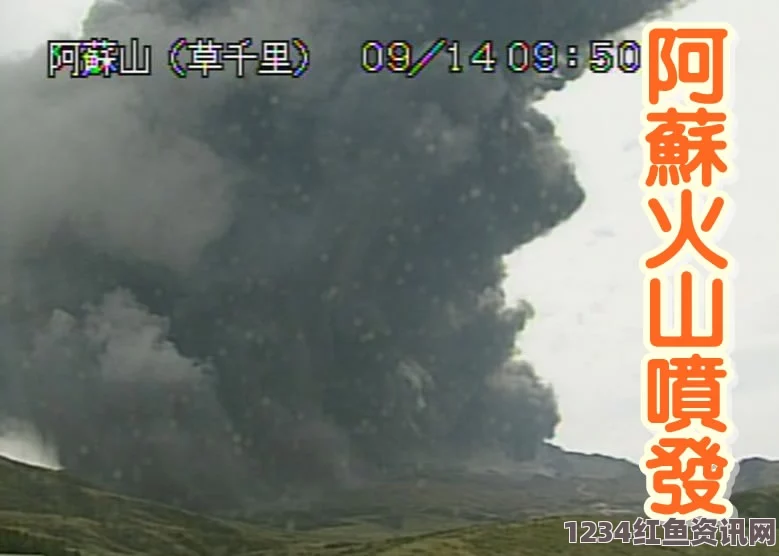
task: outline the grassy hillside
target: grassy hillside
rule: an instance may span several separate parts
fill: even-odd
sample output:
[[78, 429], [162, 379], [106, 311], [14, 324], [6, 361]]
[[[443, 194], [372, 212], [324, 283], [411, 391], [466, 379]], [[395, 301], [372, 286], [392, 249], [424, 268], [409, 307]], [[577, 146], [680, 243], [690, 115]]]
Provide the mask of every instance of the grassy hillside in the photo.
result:
[[[635, 555], [686, 554], [700, 556], [741, 554], [741, 548], [721, 547], [673, 548], [641, 546], [618, 543], [595, 545], [569, 544], [560, 518], [547, 518], [526, 523], [485, 525], [415, 538], [398, 539], [361, 547], [350, 552], [340, 553], [364, 556], [501, 556], [596, 555], [602, 556]], [[750, 554], [761, 556], [779, 554], [779, 547], [749, 547]]]
[[731, 500], [738, 510], [741, 517], [777, 518], [779, 521], [779, 486], [774, 486], [746, 491], [734, 494]]
[[41, 542], [58, 541], [64, 548], [77, 548], [88, 554], [122, 554], [131, 553], [155, 555], [194, 554], [213, 554], [214, 546], [226, 550], [225, 555], [272, 549], [287, 545], [291, 539], [283, 534], [235, 522], [226, 522], [181, 511], [164, 506], [114, 495], [93, 489], [60, 473], [16, 464], [0, 458], [0, 538], [17, 533], [26, 533]]
[[[654, 554], [666, 549], [623, 544], [595, 545], [568, 545], [562, 517], [508, 523], [506, 519], [516, 513], [528, 500], [514, 498], [522, 486], [508, 484], [503, 498], [488, 499], [483, 493], [496, 491], [499, 477], [483, 477], [468, 484], [454, 482], [456, 477], [432, 479], [415, 492], [405, 488], [377, 490], [372, 505], [366, 505], [365, 492], [353, 499], [341, 498], [338, 513], [319, 515], [319, 525], [292, 532], [284, 528], [215, 519], [96, 490], [61, 473], [32, 468], [0, 459], [0, 551], [38, 551], [49, 556], [81, 555], [88, 556], [148, 555], [215, 556], [348, 556], [426, 556], [477, 556], [571, 554]], [[733, 497], [742, 514], [764, 517], [775, 516], [779, 505], [779, 488], [750, 491]], [[554, 483], [545, 484], [550, 493], [547, 499], [536, 499], [531, 509], [537, 514], [545, 512], [544, 505], [558, 509], [566, 505], [553, 500]], [[388, 518], [401, 516], [408, 509], [417, 521], [416, 525], [386, 523]], [[731, 553], [728, 548], [695, 549], [696, 556]], [[779, 554], [779, 548], [751, 547], [752, 555]], [[451, 530], [418, 535], [413, 532], [446, 527]], [[487, 519], [503, 518], [503, 522], [466, 525]], [[468, 508], [475, 515], [458, 515], [456, 508]], [[482, 515], [476, 510], [486, 503], [492, 510]], [[603, 514], [590, 516], [592, 520], [604, 519]], [[495, 509], [502, 507], [507, 511], [503, 516]]]
[[324, 528], [333, 535], [365, 537], [401, 531], [405, 533], [424, 532], [497, 520], [522, 520], [552, 514], [591, 513], [635, 513], [641, 510], [645, 491], [631, 481], [593, 479], [583, 480], [542, 477], [516, 479], [495, 473], [438, 472], [434, 473], [418, 473], [414, 476], [392, 478], [381, 484], [367, 485], [351, 490], [341, 490], [324, 493], [319, 502], [312, 502], [296, 511], [267, 511], [252, 515], [252, 520], [274, 527], [283, 526], [292, 521], [298, 531]]

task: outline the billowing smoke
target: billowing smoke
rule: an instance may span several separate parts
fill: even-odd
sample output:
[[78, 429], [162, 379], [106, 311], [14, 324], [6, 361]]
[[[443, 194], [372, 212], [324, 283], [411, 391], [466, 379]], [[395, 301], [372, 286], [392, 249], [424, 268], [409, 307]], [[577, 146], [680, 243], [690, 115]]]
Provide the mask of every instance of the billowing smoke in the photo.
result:
[[[62, 465], [80, 475], [134, 493], [187, 503], [231, 503], [239, 496], [340, 480], [417, 461], [464, 460], [476, 451], [496, 450], [523, 459], [554, 433], [558, 418], [554, 395], [527, 363], [514, 361], [516, 336], [530, 316], [527, 306], [507, 307], [501, 293], [502, 257], [567, 219], [584, 199], [550, 122], [532, 107], [532, 101], [576, 75], [449, 74], [438, 60], [415, 79], [360, 71], [360, 46], [366, 39], [406, 39], [420, 45], [441, 35], [461, 40], [464, 53], [482, 40], [549, 39], [577, 45], [613, 32], [669, 4], [670, 0], [529, 1], [461, 2], [414, 0], [368, 4], [346, 0], [125, 0], [95, 5], [85, 24], [85, 35], [125, 40], [134, 35], [155, 46], [154, 76], [80, 80], [44, 79], [43, 51], [31, 63], [2, 66], [0, 74], [0, 409], [6, 417], [30, 422], [58, 449]], [[312, 70], [302, 79], [230, 76], [177, 79], [165, 69], [165, 47], [176, 37], [214, 36], [218, 40], [304, 37], [312, 51]]]

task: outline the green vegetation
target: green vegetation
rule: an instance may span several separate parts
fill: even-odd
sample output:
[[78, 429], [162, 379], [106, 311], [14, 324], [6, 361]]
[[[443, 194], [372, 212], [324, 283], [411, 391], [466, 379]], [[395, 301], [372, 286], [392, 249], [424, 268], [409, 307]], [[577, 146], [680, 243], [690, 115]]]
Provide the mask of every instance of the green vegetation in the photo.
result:
[[741, 517], [779, 518], [779, 485], [774, 487], [760, 488], [734, 494], [732, 498], [732, 502], [736, 507]]
[[158, 504], [127, 498], [93, 489], [60, 473], [20, 465], [0, 458], [0, 523], [5, 531], [29, 534], [29, 544], [57, 542], [59, 547], [77, 549], [86, 555], [134, 554], [163, 555], [193, 555], [221, 553], [228, 555], [265, 551], [285, 546], [291, 540], [287, 535], [236, 522], [227, 522], [181, 511]]
[[[672, 552], [679, 554], [693, 554], [699, 556], [736, 554], [742, 548], [714, 547], [678, 548], [638, 546], [617, 542], [600, 545], [569, 544], [562, 524], [563, 518], [546, 518], [525, 523], [484, 525], [418, 537], [391, 540], [361, 547], [341, 554], [384, 556], [506, 556], [578, 555], [582, 554], [606, 556], [631, 555], [657, 555]], [[750, 547], [751, 554], [758, 556], [779, 554], [779, 547]], [[588, 519], [582, 516], [570, 519]]]
[[29, 554], [52, 556], [82, 556], [79, 551], [63, 548], [63, 543], [57, 539], [38, 537], [13, 529], [0, 528], [0, 553], [14, 554], [18, 555]]
[[[455, 475], [417, 485], [417, 492], [403, 486], [365, 493], [358, 497], [341, 499], [339, 504], [317, 517], [315, 512], [288, 512], [274, 523], [269, 515], [262, 524], [221, 520], [99, 491], [59, 473], [25, 466], [0, 459], [0, 552], [39, 553], [49, 556], [115, 556], [133, 554], [152, 556], [314, 556], [487, 556], [599, 554], [603, 556], [637, 553], [651, 555], [672, 549], [615, 543], [604, 545], [569, 544], [562, 523], [567, 519], [588, 519], [584, 517], [528, 519], [529, 507], [523, 513], [515, 509], [524, 503], [513, 496], [521, 491], [521, 483], [507, 485], [497, 497], [498, 477], [473, 478], [472, 483], [457, 482]], [[733, 499], [742, 515], [775, 517], [779, 508], [779, 488], [764, 488], [735, 495]], [[673, 552], [726, 555], [734, 549], [701, 547], [694, 549], [673, 549]], [[537, 499], [533, 512], [542, 512], [544, 503], [559, 509], [567, 506], [550, 495], [547, 499]], [[779, 554], [779, 547], [750, 547], [753, 555]], [[607, 517], [592, 514], [589, 519], [632, 519], [629, 515]], [[551, 494], [555, 489], [552, 481], [545, 485]], [[372, 496], [374, 506], [364, 505]]]

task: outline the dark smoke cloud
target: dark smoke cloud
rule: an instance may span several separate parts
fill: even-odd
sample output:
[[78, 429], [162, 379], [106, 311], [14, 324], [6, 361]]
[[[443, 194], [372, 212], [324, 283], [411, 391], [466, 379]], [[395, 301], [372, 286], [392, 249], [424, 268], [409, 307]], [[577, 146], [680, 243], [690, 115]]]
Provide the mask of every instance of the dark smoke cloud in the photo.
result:
[[[473, 45], [484, 39], [554, 39], [575, 44], [606, 35], [670, 4], [670, 0], [528, 1], [482, 3], [409, 0], [368, 5], [347, 0], [125, 1], [97, 4], [85, 23], [85, 35], [124, 39], [134, 35], [156, 47], [155, 77], [84, 81], [44, 80], [40, 63], [1, 67], [0, 85], [0, 408], [8, 418], [27, 420], [58, 447], [63, 465], [79, 475], [134, 493], [187, 503], [227, 503], [271, 489], [339, 480], [409, 462], [466, 457], [476, 451], [499, 450], [515, 458], [531, 457], [539, 443], [552, 436], [559, 418], [554, 395], [527, 363], [513, 360], [515, 338], [530, 315], [528, 306], [507, 307], [500, 289], [503, 256], [566, 220], [584, 199], [551, 124], [531, 102], [575, 76], [452, 75], [432, 67], [415, 81], [392, 75], [364, 75], [359, 68], [359, 46], [366, 39], [404, 38], [420, 44], [442, 34]], [[304, 37], [314, 54], [312, 72], [301, 80], [237, 79], [228, 75], [177, 80], [164, 70], [163, 49], [177, 36], [214, 36], [218, 39]]]

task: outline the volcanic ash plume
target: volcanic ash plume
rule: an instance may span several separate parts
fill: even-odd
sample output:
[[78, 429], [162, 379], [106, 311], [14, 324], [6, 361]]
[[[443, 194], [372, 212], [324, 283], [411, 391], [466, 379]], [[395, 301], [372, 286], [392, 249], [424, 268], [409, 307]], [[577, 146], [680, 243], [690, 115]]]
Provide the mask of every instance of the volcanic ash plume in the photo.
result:
[[[554, 394], [527, 363], [513, 361], [515, 338], [530, 315], [526, 306], [507, 307], [501, 293], [502, 257], [567, 219], [584, 200], [552, 125], [530, 102], [574, 76], [448, 73], [438, 59], [415, 80], [387, 73], [367, 75], [360, 68], [360, 45], [367, 39], [403, 38], [421, 46], [441, 34], [474, 46], [483, 39], [545, 38], [576, 45], [618, 29], [669, 3], [664, 0], [576, 2], [493, 2], [490, 9], [468, 0], [457, 10], [439, 0], [412, 0], [372, 5], [345, 0], [125, 1], [96, 4], [85, 23], [85, 35], [123, 40], [135, 35], [155, 49], [154, 76], [45, 80], [39, 62], [0, 67], [0, 409], [6, 417], [32, 423], [72, 473], [130, 492], [188, 504], [230, 504], [244, 495], [342, 480], [408, 463], [466, 457], [476, 451], [499, 450], [515, 458], [531, 458], [538, 444], [553, 435], [558, 418]], [[312, 51], [312, 68], [303, 79], [237, 78], [228, 73], [177, 80], [165, 67], [166, 47], [178, 36], [228, 40], [303, 37]]]

